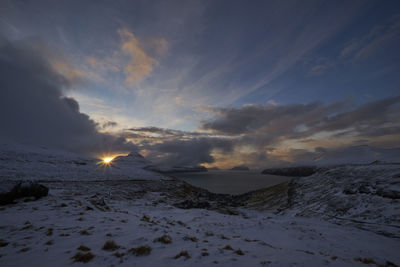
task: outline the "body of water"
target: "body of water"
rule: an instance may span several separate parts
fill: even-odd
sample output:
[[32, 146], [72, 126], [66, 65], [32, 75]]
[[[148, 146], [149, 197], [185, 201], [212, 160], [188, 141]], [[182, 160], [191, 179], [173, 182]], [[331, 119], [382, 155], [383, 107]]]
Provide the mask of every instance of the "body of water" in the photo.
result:
[[210, 170], [207, 172], [190, 172], [172, 173], [171, 175], [192, 185], [206, 189], [211, 192], [225, 194], [242, 194], [247, 192], [264, 188], [288, 181], [289, 177], [270, 175], [266, 175], [259, 173], [262, 171], [240, 171], [218, 170]]

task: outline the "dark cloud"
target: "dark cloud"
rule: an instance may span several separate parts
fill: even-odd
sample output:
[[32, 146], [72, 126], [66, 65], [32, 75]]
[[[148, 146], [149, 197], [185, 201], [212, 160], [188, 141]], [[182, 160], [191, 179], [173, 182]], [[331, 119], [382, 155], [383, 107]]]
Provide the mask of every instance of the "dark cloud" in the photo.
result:
[[349, 109], [349, 103], [344, 102], [340, 102], [329, 105], [324, 105], [317, 102], [309, 104], [300, 104], [281, 106], [248, 105], [241, 108], [227, 108], [215, 109], [216, 117], [208, 121], [203, 121], [201, 128], [218, 134], [233, 136], [232, 135], [240, 136], [241, 143], [247, 144], [251, 144], [264, 146], [278, 143], [281, 140], [308, 138], [318, 133], [327, 132], [344, 131], [341, 135], [378, 136], [400, 134], [398, 130], [400, 125], [400, 97], [392, 97], [365, 104], [357, 108]]
[[181, 140], [177, 139], [155, 144], [150, 144], [142, 146], [143, 149], [147, 149], [149, 152], [148, 157], [154, 162], [160, 165], [171, 166], [195, 166], [204, 163], [211, 163], [215, 162], [215, 158], [210, 154], [214, 151], [222, 153], [231, 153], [233, 149], [233, 144], [231, 140], [214, 138], [195, 138], [188, 140]]
[[105, 129], [115, 127], [119, 124], [118, 123], [113, 121], [106, 121], [108, 122], [104, 122], [101, 126], [102, 129]]
[[136, 148], [133, 144], [129, 143], [123, 138], [119, 138], [109, 135], [100, 133], [96, 130], [97, 124], [85, 114], [79, 112], [79, 104], [74, 99], [63, 96], [63, 90], [68, 89], [74, 82], [55, 71], [43, 53], [46, 47], [42, 46], [38, 50], [39, 41], [24, 40], [11, 43], [4, 40], [0, 45], [0, 114], [1, 136], [20, 142], [44, 145], [81, 153], [90, 154], [107, 151], [130, 151]]

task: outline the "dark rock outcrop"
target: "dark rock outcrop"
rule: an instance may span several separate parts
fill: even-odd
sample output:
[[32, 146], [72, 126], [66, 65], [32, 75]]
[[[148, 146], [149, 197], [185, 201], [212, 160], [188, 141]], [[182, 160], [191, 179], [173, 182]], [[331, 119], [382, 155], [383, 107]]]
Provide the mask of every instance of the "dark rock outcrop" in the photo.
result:
[[9, 183], [3, 186], [0, 192], [0, 205], [5, 205], [14, 203], [14, 200], [25, 197], [34, 197], [36, 200], [48, 195], [49, 188], [36, 182], [29, 181], [27, 182], [23, 182]]
[[315, 166], [300, 166], [298, 167], [279, 168], [265, 169], [262, 173], [262, 174], [266, 174], [283, 176], [298, 177], [302, 177], [309, 176], [313, 174], [318, 170]]
[[192, 200], [185, 200], [185, 201], [178, 203], [174, 204], [175, 207], [183, 209], [195, 209], [193, 208], [206, 209], [211, 207], [211, 206], [209, 202], [205, 201], [196, 202]]

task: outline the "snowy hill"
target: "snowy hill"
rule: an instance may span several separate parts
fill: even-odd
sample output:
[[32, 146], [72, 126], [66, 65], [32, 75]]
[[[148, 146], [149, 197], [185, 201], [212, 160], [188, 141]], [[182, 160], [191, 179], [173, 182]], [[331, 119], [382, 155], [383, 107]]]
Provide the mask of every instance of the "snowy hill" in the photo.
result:
[[143, 169], [145, 167], [152, 164], [139, 154], [134, 152], [125, 157], [121, 156], [117, 157], [108, 165], [101, 164], [101, 160], [96, 158], [86, 157], [72, 153], [40, 147], [36, 147], [12, 143], [0, 143], [0, 178], [10, 180], [42, 180], [51, 181], [60, 180], [64, 181], [105, 180], [125, 180], [130, 179], [149, 180], [170, 179], [159, 174]]

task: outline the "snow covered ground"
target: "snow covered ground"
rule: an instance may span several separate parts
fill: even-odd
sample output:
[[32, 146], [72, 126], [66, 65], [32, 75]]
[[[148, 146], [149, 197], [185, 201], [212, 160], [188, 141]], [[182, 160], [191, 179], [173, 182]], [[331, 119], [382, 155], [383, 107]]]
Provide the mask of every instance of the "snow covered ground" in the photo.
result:
[[[121, 159], [119, 164], [105, 172], [96, 165], [95, 159], [81, 158], [77, 159], [75, 155], [35, 149], [3, 147], [0, 154], [0, 171], [1, 183], [18, 179], [37, 179], [50, 189], [48, 196], [35, 201], [26, 201], [22, 199], [16, 204], [0, 206], [0, 266], [226, 266], [367, 266], [393, 266], [400, 265], [399, 212], [398, 185], [400, 165], [345, 166], [323, 170], [313, 176], [297, 179], [283, 185], [238, 197], [218, 196], [189, 186], [182, 182], [141, 169], [147, 163], [135, 154]], [[188, 199], [209, 202], [209, 209], [179, 209], [176, 204]], [[367, 224], [380, 226], [376, 228], [362, 227]]]
[[[283, 216], [251, 210], [240, 210], [242, 215], [226, 215], [215, 211], [200, 209], [183, 210], [162, 202], [163, 196], [156, 192], [134, 193], [138, 188], [135, 182], [126, 183], [122, 186], [111, 186], [106, 183], [59, 183], [45, 184], [50, 186], [50, 196], [36, 201], [20, 203], [16, 205], [4, 206], [1, 211], [0, 231], [3, 247], [0, 248], [0, 266], [55, 266], [78, 265], [72, 257], [80, 252], [84, 254], [90, 252], [94, 257], [85, 266], [199, 266], [210, 265], [233, 266], [293, 266], [319, 266], [323, 265], [340, 266], [363, 266], [362, 261], [371, 261], [384, 265], [388, 262], [400, 264], [399, 240], [352, 227], [345, 227], [327, 222], [317, 218], [302, 218], [290, 216]], [[152, 249], [149, 255], [133, 255], [130, 249], [148, 245]], [[104, 250], [103, 245], [112, 239], [118, 247]], [[132, 187], [131, 196], [120, 194], [122, 189], [127, 190]], [[90, 251], [79, 251], [80, 246], [88, 247]], [[185, 250], [188, 256], [175, 257]], [[164, 243], [155, 240], [166, 235]]]

